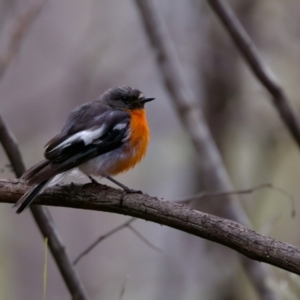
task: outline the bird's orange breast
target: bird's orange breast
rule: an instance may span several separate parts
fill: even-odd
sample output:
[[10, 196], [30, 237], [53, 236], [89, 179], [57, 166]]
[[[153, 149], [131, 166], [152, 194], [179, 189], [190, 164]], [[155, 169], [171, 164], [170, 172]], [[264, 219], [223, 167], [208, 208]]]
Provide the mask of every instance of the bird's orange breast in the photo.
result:
[[143, 109], [139, 109], [130, 111], [131, 116], [130, 129], [130, 138], [127, 143], [128, 143], [124, 150], [126, 153], [123, 158], [118, 159], [114, 165], [109, 171], [109, 175], [115, 175], [119, 173], [124, 172], [128, 170], [133, 167], [142, 160], [146, 153], [150, 137], [150, 132], [147, 121], [146, 116], [146, 111]]

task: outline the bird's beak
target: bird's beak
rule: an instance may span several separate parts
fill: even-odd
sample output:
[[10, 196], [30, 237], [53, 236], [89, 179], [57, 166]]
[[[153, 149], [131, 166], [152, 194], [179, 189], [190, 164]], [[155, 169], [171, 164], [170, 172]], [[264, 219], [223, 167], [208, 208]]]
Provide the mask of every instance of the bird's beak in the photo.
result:
[[143, 98], [139, 101], [143, 104], [147, 102], [149, 102], [155, 100], [155, 98]]

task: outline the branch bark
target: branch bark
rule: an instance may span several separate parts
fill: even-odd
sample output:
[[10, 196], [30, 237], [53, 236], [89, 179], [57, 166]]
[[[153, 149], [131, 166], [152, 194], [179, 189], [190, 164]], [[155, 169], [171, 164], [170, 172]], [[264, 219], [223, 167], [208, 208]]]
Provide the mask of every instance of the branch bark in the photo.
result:
[[[84, 184], [86, 185], [74, 184], [68, 185], [59, 185], [46, 189], [45, 192], [36, 199], [35, 204], [85, 209], [99, 211], [103, 211], [127, 215], [164, 225], [183, 231], [226, 246], [244, 255], [253, 260], [267, 263], [296, 274], [300, 275], [300, 248], [262, 235], [234, 221], [222, 218], [191, 209], [188, 207], [167, 201], [158, 199], [144, 194], [127, 194], [122, 191], [103, 185]], [[21, 195], [25, 193], [27, 189], [24, 183], [17, 180], [10, 180], [0, 179], [0, 203], [15, 203]]]

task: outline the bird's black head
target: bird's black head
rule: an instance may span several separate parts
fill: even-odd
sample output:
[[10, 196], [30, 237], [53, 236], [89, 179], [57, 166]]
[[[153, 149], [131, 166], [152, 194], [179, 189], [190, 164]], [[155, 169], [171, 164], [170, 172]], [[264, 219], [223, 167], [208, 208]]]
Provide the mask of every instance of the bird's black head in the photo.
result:
[[136, 89], [130, 88], [132, 87], [123, 86], [121, 87], [112, 88], [108, 90], [101, 96], [100, 100], [104, 103], [114, 108], [119, 109], [140, 109], [144, 108], [144, 104], [147, 102], [154, 100], [156, 98], [145, 98], [143, 94], [143, 93]]

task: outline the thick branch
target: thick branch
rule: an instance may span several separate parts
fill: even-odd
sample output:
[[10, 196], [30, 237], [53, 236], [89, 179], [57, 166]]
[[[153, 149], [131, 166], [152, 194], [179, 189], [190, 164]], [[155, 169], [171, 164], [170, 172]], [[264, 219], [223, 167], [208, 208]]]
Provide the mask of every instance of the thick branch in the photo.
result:
[[[278, 241], [272, 238], [261, 235], [254, 231], [236, 222], [194, 210], [182, 205], [162, 200], [143, 194], [127, 194], [123, 191], [102, 185], [96, 186], [92, 184], [80, 185], [62, 185], [49, 188], [36, 200], [36, 203], [46, 205], [77, 208], [110, 212], [128, 215], [171, 227], [218, 243], [233, 249], [237, 251], [251, 259], [270, 264], [294, 273], [300, 275], [300, 248]], [[22, 183], [16, 180], [12, 181], [2, 179], [0, 182], [0, 202], [7, 203], [14, 203], [26, 190], [26, 186]]]

